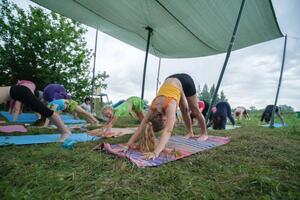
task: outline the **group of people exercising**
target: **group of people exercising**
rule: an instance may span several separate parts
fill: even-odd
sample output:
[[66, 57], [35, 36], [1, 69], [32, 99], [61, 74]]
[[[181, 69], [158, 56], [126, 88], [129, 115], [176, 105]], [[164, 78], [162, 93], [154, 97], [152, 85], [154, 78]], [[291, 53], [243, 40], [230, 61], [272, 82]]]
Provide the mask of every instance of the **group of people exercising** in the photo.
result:
[[[104, 126], [104, 131], [109, 132], [118, 118], [134, 112], [141, 122], [138, 128], [126, 144], [131, 148], [138, 139], [145, 131], [146, 127], [156, 132], [161, 131], [161, 136], [153, 151], [144, 153], [145, 159], [155, 159], [164, 149], [172, 133], [176, 120], [177, 107], [181, 112], [183, 121], [186, 128], [186, 137], [195, 139], [199, 141], [205, 141], [208, 137], [208, 133], [205, 118], [209, 106], [207, 102], [198, 100], [196, 93], [196, 88], [193, 80], [188, 74], [183, 73], [172, 75], [166, 78], [158, 91], [156, 96], [152, 101], [149, 110], [145, 115], [143, 111], [144, 105], [143, 100], [138, 97], [131, 97], [116, 107], [106, 106], [102, 109], [102, 115], [107, 118], [107, 122]], [[63, 141], [72, 133], [65, 125], [57, 113], [59, 111], [75, 112], [84, 117], [92, 124], [98, 124], [98, 120], [94, 116], [83, 109], [74, 101], [70, 97], [62, 86], [57, 84], [50, 84], [44, 89], [43, 98], [48, 104], [43, 104], [34, 93], [35, 89], [35, 84], [30, 81], [19, 81], [15, 86], [0, 87], [0, 103], [5, 103], [10, 101], [10, 110], [15, 120], [20, 112], [23, 104], [29, 107], [43, 117], [48, 119], [57, 126], [61, 133], [60, 141]], [[231, 109], [228, 102], [219, 102], [212, 110], [209, 124], [215, 129], [224, 129], [228, 118], [234, 126], [235, 121], [231, 114]], [[269, 122], [272, 114], [273, 106], [269, 104], [266, 108], [262, 116], [261, 121]], [[238, 107], [235, 112], [236, 117], [240, 119], [242, 116], [249, 118], [245, 107]], [[200, 134], [195, 135], [192, 126], [192, 119], [196, 119], [201, 130]], [[284, 123], [277, 106], [276, 107], [275, 112]]]

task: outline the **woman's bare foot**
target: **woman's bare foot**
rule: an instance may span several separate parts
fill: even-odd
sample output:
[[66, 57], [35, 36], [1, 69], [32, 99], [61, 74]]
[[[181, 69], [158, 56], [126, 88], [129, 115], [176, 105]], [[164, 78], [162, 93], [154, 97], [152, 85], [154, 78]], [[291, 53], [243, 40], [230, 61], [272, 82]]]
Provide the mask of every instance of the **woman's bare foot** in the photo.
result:
[[62, 135], [61, 133], [60, 140], [59, 138], [58, 142], [64, 142], [66, 138], [67, 139], [71, 134], [72, 133], [63, 133]]
[[184, 137], [188, 139], [188, 138], [195, 137], [194, 133], [187, 133]]
[[208, 135], [206, 134], [202, 134], [198, 136], [200, 137], [197, 138], [197, 141], [206, 141], [208, 139]]

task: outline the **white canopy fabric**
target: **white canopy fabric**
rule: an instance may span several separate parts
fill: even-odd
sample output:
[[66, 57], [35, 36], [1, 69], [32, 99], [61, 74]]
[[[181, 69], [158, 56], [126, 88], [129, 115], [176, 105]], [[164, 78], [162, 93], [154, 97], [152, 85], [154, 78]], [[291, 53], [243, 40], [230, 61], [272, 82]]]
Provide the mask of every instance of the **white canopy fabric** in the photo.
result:
[[[84, 24], [95, 28], [122, 41], [142, 50], [146, 49], [148, 31], [144, 28], [148, 26], [154, 29], [151, 38], [150, 53], [161, 58], [185, 58], [207, 56], [225, 52], [226, 53], [242, 0], [58, 0], [32, 0], [40, 5], [60, 14]], [[244, 9], [233, 49], [234, 50], [277, 38], [282, 36], [276, 19], [271, 0], [247, 0]]]

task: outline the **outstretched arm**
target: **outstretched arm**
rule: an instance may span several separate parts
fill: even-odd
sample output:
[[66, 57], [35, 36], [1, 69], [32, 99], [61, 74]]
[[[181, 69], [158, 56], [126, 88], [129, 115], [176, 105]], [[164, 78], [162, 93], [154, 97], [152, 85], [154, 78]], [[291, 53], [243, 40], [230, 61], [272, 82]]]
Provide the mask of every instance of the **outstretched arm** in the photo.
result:
[[22, 103], [19, 101], [15, 101], [15, 104], [12, 110], [13, 120], [13, 122], [17, 121], [17, 119], [20, 113], [21, 113], [22, 107]]
[[114, 115], [104, 126], [104, 133], [106, 133], [110, 132], [113, 126], [116, 122], [117, 121], [117, 117]]
[[[228, 103], [226, 104], [227, 110], [227, 115], [233, 126], [235, 125], [235, 121], [233, 117], [231, 112], [231, 108], [229, 104]], [[226, 122], [225, 123], [226, 125]]]
[[[49, 108], [55, 112], [57, 111], [58, 105], [59, 104], [55, 104], [52, 106], [48, 106]], [[50, 122], [49, 118], [46, 118], [44, 125], [46, 128], [48, 126]], [[59, 115], [59, 113], [56, 114]]]

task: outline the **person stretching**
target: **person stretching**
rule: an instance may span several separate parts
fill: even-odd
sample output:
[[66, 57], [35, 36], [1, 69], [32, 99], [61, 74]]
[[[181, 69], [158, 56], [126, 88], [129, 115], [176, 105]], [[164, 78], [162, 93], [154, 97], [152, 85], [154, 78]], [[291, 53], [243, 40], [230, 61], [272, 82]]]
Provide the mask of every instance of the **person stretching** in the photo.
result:
[[[56, 112], [62, 112], [62, 111], [73, 114], [75, 113], [79, 115], [84, 117], [91, 125], [96, 125], [99, 123], [97, 119], [90, 113], [81, 108], [76, 101], [72, 100], [63, 99], [59, 99], [57, 100], [51, 101], [48, 105], [48, 107], [52, 110]], [[49, 122], [49, 121], [50, 120], [46, 119], [44, 126], [48, 126]]]
[[[271, 121], [273, 108], [274, 108], [274, 105], [267, 105], [261, 117], [260, 123], [261, 121], [261, 124], [264, 120], [267, 124], [268, 123]], [[282, 124], [282, 126], [285, 126], [285, 124], [279, 108], [278, 106], [275, 107], [275, 111], [274, 115], [275, 113], [279, 118]]]
[[0, 104], [5, 103], [7, 103], [10, 99], [12, 100], [14, 105], [13, 106], [12, 112], [14, 117], [15, 113], [19, 113], [22, 104], [24, 104], [29, 107], [34, 111], [39, 113], [41, 116], [49, 118], [51, 122], [56, 125], [61, 133], [61, 137], [60, 137], [59, 141], [62, 142], [71, 135], [71, 131], [66, 127], [61, 119], [58, 114], [55, 113], [41, 102], [37, 98], [34, 94], [33, 92], [35, 88], [35, 84], [30, 81], [26, 81], [16, 84], [18, 85], [4, 87], [0, 87]]
[[224, 129], [226, 128], [227, 116], [231, 122], [234, 127], [235, 125], [235, 121], [233, 117], [232, 116], [231, 112], [231, 108], [228, 102], [220, 102], [216, 104], [216, 110], [212, 115], [212, 125], [213, 129]]
[[240, 106], [236, 108], [235, 111], [235, 116], [239, 122], [242, 118], [242, 115], [245, 119], [249, 119], [249, 116], [245, 107]]
[[129, 148], [134, 145], [134, 144], [151, 121], [152, 127], [154, 132], [162, 131], [162, 133], [159, 142], [153, 151], [144, 152], [144, 159], [155, 159], [162, 152], [170, 137], [171, 136], [176, 119], [176, 110], [179, 105], [187, 131], [187, 137], [194, 137], [190, 115], [190, 109], [192, 113], [197, 119], [202, 131], [202, 135], [199, 135], [198, 141], [203, 141], [208, 138], [207, 131], [204, 118], [199, 109], [198, 104], [198, 100], [196, 94], [196, 90], [194, 82], [192, 78], [187, 74], [175, 74], [168, 77], [158, 91], [157, 95], [154, 99], [151, 104], [150, 109], [142, 121], [136, 132], [132, 135], [127, 144]]
[[102, 115], [106, 118], [108, 119], [106, 124], [101, 128], [88, 131], [89, 134], [94, 135], [103, 135], [112, 134], [111, 130], [114, 125], [119, 117], [129, 116], [132, 112], [134, 112], [138, 118], [140, 122], [143, 120], [144, 116], [143, 110], [144, 108], [144, 101], [140, 98], [135, 96], [131, 96], [133, 97], [130, 97], [125, 101], [114, 108], [114, 107], [108, 105], [103, 107], [101, 111]]

